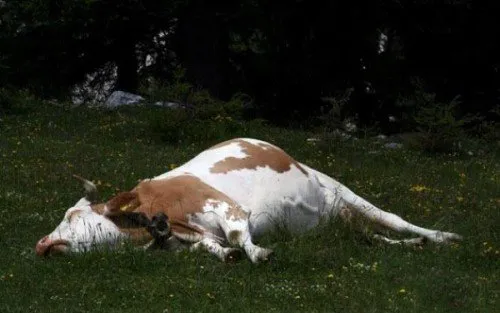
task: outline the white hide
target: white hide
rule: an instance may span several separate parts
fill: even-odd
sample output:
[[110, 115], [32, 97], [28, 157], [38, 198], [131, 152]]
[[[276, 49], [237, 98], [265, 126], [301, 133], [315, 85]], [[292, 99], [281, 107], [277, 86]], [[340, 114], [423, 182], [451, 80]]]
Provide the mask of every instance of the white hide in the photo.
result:
[[65, 242], [59, 248], [59, 252], [72, 253], [84, 252], [96, 249], [100, 246], [105, 247], [112, 247], [126, 237], [121, 233], [119, 229], [115, 224], [105, 217], [91, 210], [90, 203], [83, 197], [75, 206], [67, 210], [63, 219], [53, 232], [44, 238], [47, 245], [58, 242]]

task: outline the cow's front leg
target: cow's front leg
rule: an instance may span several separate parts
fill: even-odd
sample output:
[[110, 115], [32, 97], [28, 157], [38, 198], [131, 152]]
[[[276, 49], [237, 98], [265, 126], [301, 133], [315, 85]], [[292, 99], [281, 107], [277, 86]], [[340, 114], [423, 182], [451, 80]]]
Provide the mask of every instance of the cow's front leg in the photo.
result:
[[247, 255], [253, 263], [258, 263], [262, 261], [267, 261], [273, 252], [271, 249], [263, 248], [258, 246], [253, 243], [249, 229], [249, 214], [240, 207], [238, 206], [230, 206], [225, 213], [223, 219], [221, 226], [226, 236], [228, 242], [232, 245], [236, 245], [244, 249]]
[[221, 260], [225, 262], [233, 262], [237, 260], [241, 259], [242, 255], [241, 250], [236, 248], [223, 247], [215, 240], [211, 238], [203, 238], [202, 240], [191, 245], [190, 251], [194, 251], [202, 249], [206, 250], [211, 253], [217, 256]]

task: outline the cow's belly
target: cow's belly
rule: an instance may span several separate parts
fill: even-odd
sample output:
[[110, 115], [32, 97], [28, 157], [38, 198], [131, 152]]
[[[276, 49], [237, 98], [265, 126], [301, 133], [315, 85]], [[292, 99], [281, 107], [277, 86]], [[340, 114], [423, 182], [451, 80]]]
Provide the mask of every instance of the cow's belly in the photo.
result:
[[274, 199], [263, 206], [257, 206], [251, 210], [250, 221], [250, 230], [254, 238], [271, 231], [278, 230], [285, 230], [291, 233], [301, 233], [316, 226], [319, 222], [321, 214], [322, 208], [319, 203], [311, 203], [300, 197], [288, 198]]

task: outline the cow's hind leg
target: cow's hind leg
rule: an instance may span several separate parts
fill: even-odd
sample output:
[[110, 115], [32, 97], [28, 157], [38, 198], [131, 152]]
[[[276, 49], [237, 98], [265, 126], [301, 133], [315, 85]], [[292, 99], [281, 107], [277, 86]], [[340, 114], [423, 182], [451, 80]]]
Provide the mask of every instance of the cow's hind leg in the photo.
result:
[[[380, 234], [379, 232], [384, 232], [386, 231], [385, 227], [377, 223], [369, 222], [368, 219], [356, 211], [348, 208], [344, 207], [339, 211], [339, 215], [342, 220], [351, 227], [356, 230], [365, 233], [369, 237], [381, 242], [393, 245], [397, 244], [402, 245], [420, 245], [424, 244], [427, 240], [426, 238], [422, 237], [403, 239], [391, 239], [387, 237]], [[376, 234], [372, 234], [373, 231]]]
[[223, 247], [215, 240], [211, 238], [203, 238], [202, 240], [191, 245], [190, 250], [193, 251], [203, 249], [215, 255], [221, 260], [225, 262], [233, 262], [241, 258], [241, 250], [235, 248], [227, 247]]
[[401, 233], [412, 233], [425, 238], [432, 242], [439, 243], [449, 243], [461, 240], [462, 238], [460, 235], [453, 233], [423, 228], [410, 223], [406, 221], [397, 215], [382, 210], [373, 205], [344, 186], [338, 187], [337, 194], [332, 195], [336, 202], [336, 204], [346, 207], [353, 212], [355, 217], [359, 215], [367, 219], [376, 225]]
[[249, 228], [249, 223], [248, 214], [240, 208], [232, 208], [231, 212], [239, 214], [226, 214], [224, 220], [220, 223], [229, 244], [237, 246], [242, 248], [253, 263], [258, 263], [264, 261], [268, 261], [269, 257], [273, 252], [271, 249], [263, 248], [256, 245], [252, 242], [251, 234]]
[[386, 237], [379, 234], [375, 234], [372, 238], [383, 242], [388, 244], [395, 245], [402, 245], [419, 246], [424, 244], [427, 238], [421, 237], [405, 239], [391, 239]]
[[274, 252], [270, 249], [264, 248], [258, 246], [253, 243], [248, 229], [239, 229], [236, 227], [229, 230], [226, 235], [230, 244], [239, 246], [244, 249], [247, 255], [253, 263], [259, 263], [263, 261], [268, 261], [270, 255]]

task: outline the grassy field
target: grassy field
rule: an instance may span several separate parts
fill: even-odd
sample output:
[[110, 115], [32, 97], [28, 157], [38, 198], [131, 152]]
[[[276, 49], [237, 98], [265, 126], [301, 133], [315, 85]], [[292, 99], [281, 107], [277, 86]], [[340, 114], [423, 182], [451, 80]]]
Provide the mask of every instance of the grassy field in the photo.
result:
[[[482, 148], [485, 152], [479, 156], [427, 155], [416, 151], [384, 149], [372, 140], [345, 141], [332, 139], [321, 143], [310, 143], [305, 140], [313, 134], [302, 131], [275, 128], [256, 122], [240, 123], [222, 115], [205, 121], [179, 119], [175, 113], [152, 109], [127, 109], [111, 112], [43, 106], [0, 117], [0, 312], [363, 312], [498, 312], [500, 288], [500, 159], [497, 149]], [[317, 229], [295, 238], [283, 233], [268, 234], [259, 244], [275, 249], [275, 257], [270, 264], [253, 265], [247, 260], [225, 265], [207, 253], [187, 253], [171, 254], [160, 251], [141, 252], [126, 246], [115, 252], [97, 252], [79, 256], [43, 259], [35, 256], [34, 247], [37, 240], [54, 229], [66, 210], [82, 196], [81, 186], [71, 176], [74, 172], [97, 182], [102, 201], [120, 190], [130, 190], [139, 179], [157, 175], [184, 162], [211, 144], [236, 136], [248, 136], [268, 140], [282, 147], [297, 159], [336, 178], [373, 203], [422, 226], [457, 232], [466, 237], [462, 243], [446, 246], [427, 245], [422, 248], [387, 246], [371, 242], [337, 220], [329, 221]]]

